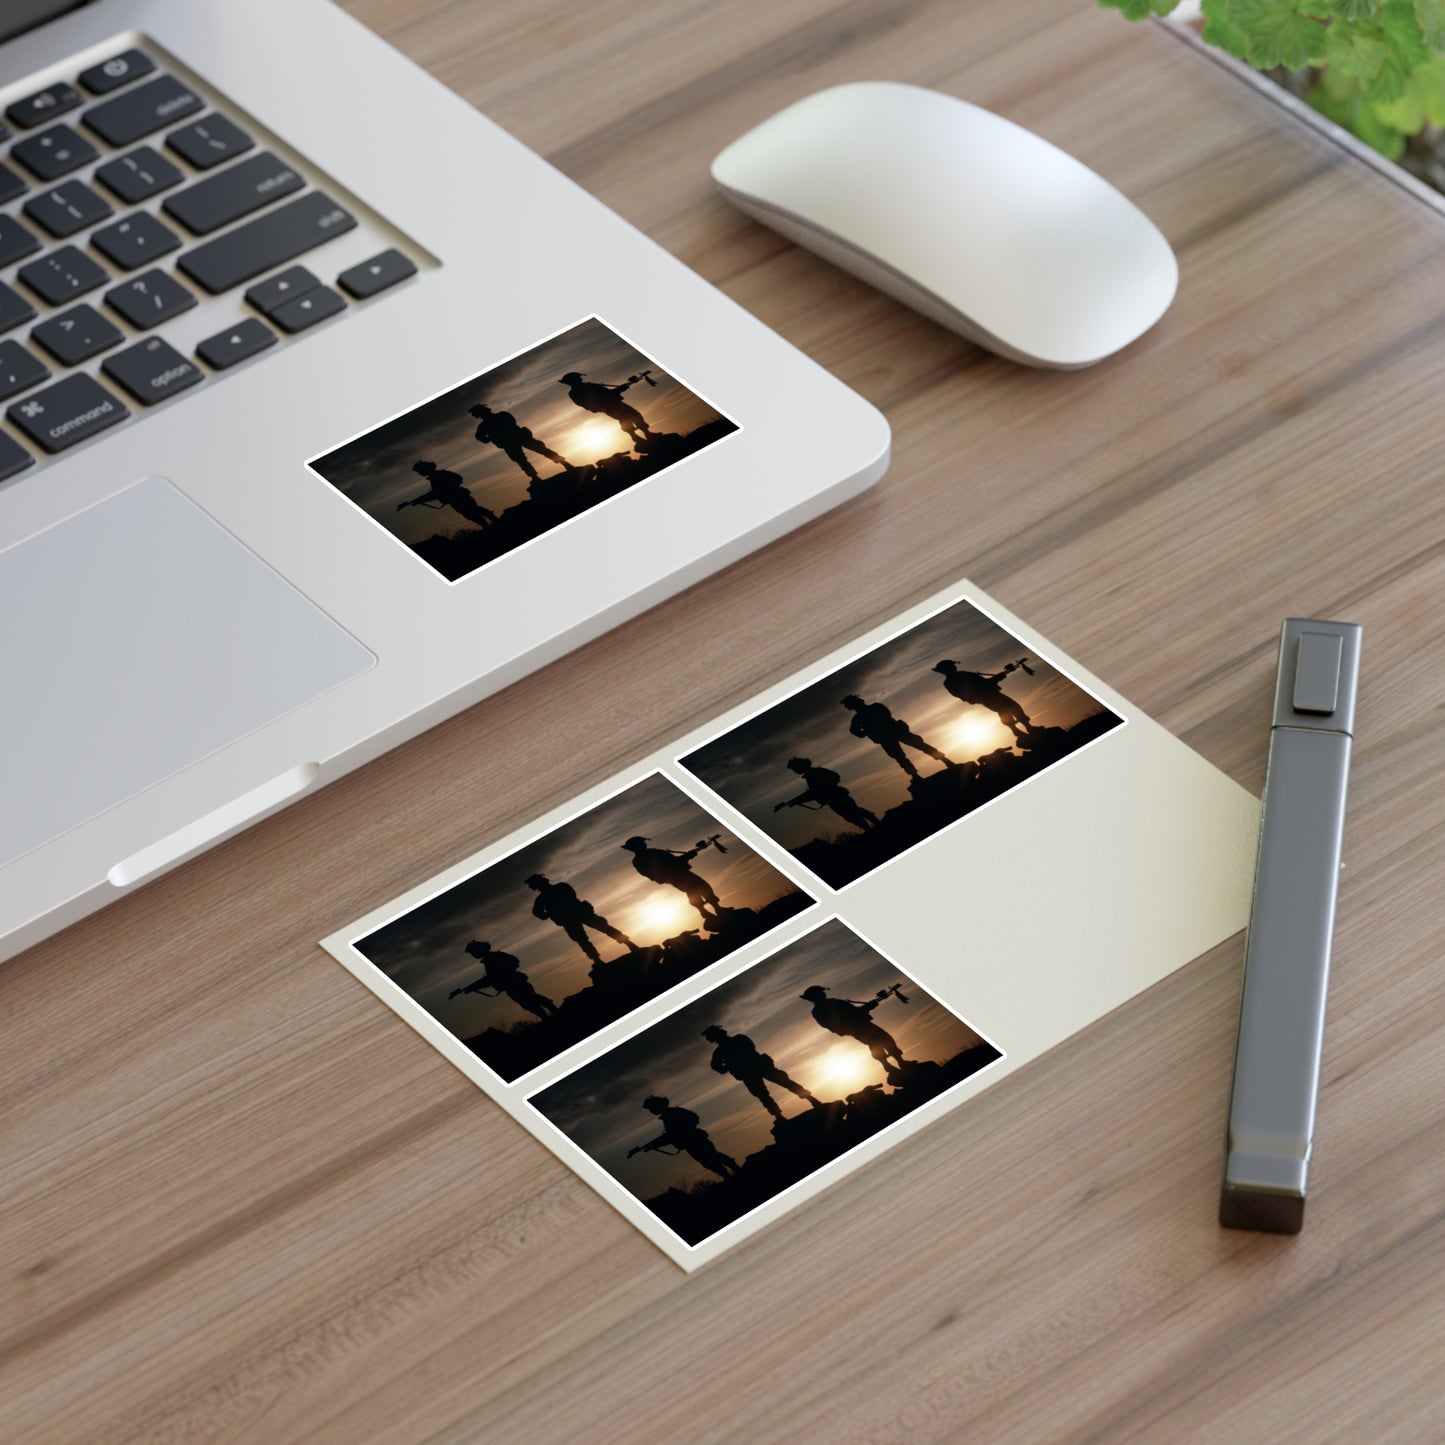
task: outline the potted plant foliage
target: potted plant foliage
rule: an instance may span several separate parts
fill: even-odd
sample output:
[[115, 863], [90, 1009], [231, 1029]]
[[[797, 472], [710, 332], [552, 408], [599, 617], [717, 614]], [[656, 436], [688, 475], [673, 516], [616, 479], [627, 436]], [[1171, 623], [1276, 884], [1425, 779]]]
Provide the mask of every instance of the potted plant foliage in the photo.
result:
[[1439, 191], [1445, 191], [1445, 0], [1201, 0], [1181, 7], [1181, 0], [1098, 0], [1102, 6], [1119, 10], [1129, 20], [1183, 15], [1202, 41], [1264, 74], [1319, 113]]

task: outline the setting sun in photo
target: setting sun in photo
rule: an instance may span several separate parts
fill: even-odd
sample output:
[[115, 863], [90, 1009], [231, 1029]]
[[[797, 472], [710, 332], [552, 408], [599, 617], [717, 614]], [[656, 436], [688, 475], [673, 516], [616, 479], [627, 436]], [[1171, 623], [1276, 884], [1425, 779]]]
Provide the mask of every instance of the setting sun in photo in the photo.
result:
[[965, 759], [980, 757], [999, 748], [1013, 747], [1014, 735], [985, 708], [972, 708], [950, 727], [947, 736], [947, 747], [949, 751], [963, 754]]

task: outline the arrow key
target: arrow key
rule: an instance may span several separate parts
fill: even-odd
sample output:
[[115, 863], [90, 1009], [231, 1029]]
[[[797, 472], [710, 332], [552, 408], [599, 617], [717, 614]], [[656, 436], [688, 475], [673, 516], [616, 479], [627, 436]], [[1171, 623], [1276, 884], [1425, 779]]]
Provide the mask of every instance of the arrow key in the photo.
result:
[[393, 248], [342, 272], [338, 278], [338, 284], [355, 299], [366, 299], [415, 274], [417, 269], [414, 263], [400, 251]]
[[224, 370], [266, 349], [275, 343], [276, 337], [260, 320], [248, 318], [225, 330], [200, 342], [196, 353], [206, 364], [216, 370]]
[[274, 308], [269, 314], [270, 319], [288, 333], [296, 333], [344, 310], [346, 304], [339, 294], [325, 287], [319, 287]]

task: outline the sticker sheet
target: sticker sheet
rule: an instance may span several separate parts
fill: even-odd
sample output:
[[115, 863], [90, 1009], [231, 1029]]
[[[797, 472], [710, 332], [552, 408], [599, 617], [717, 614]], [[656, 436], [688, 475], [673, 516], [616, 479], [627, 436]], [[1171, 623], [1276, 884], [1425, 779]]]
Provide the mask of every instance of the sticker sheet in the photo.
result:
[[714, 1256], [1245, 925], [1258, 806], [1253, 798], [965, 582], [903, 615], [324, 941], [337, 959], [685, 1269]]

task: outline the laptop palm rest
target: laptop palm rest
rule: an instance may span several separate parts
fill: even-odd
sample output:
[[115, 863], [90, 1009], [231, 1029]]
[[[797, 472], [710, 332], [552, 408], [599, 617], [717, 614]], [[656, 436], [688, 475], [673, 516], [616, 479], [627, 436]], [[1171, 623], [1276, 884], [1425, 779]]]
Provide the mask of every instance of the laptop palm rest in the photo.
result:
[[0, 868], [374, 666], [374, 656], [170, 483], [153, 477], [0, 553], [0, 673], [6, 696], [0, 715]]

